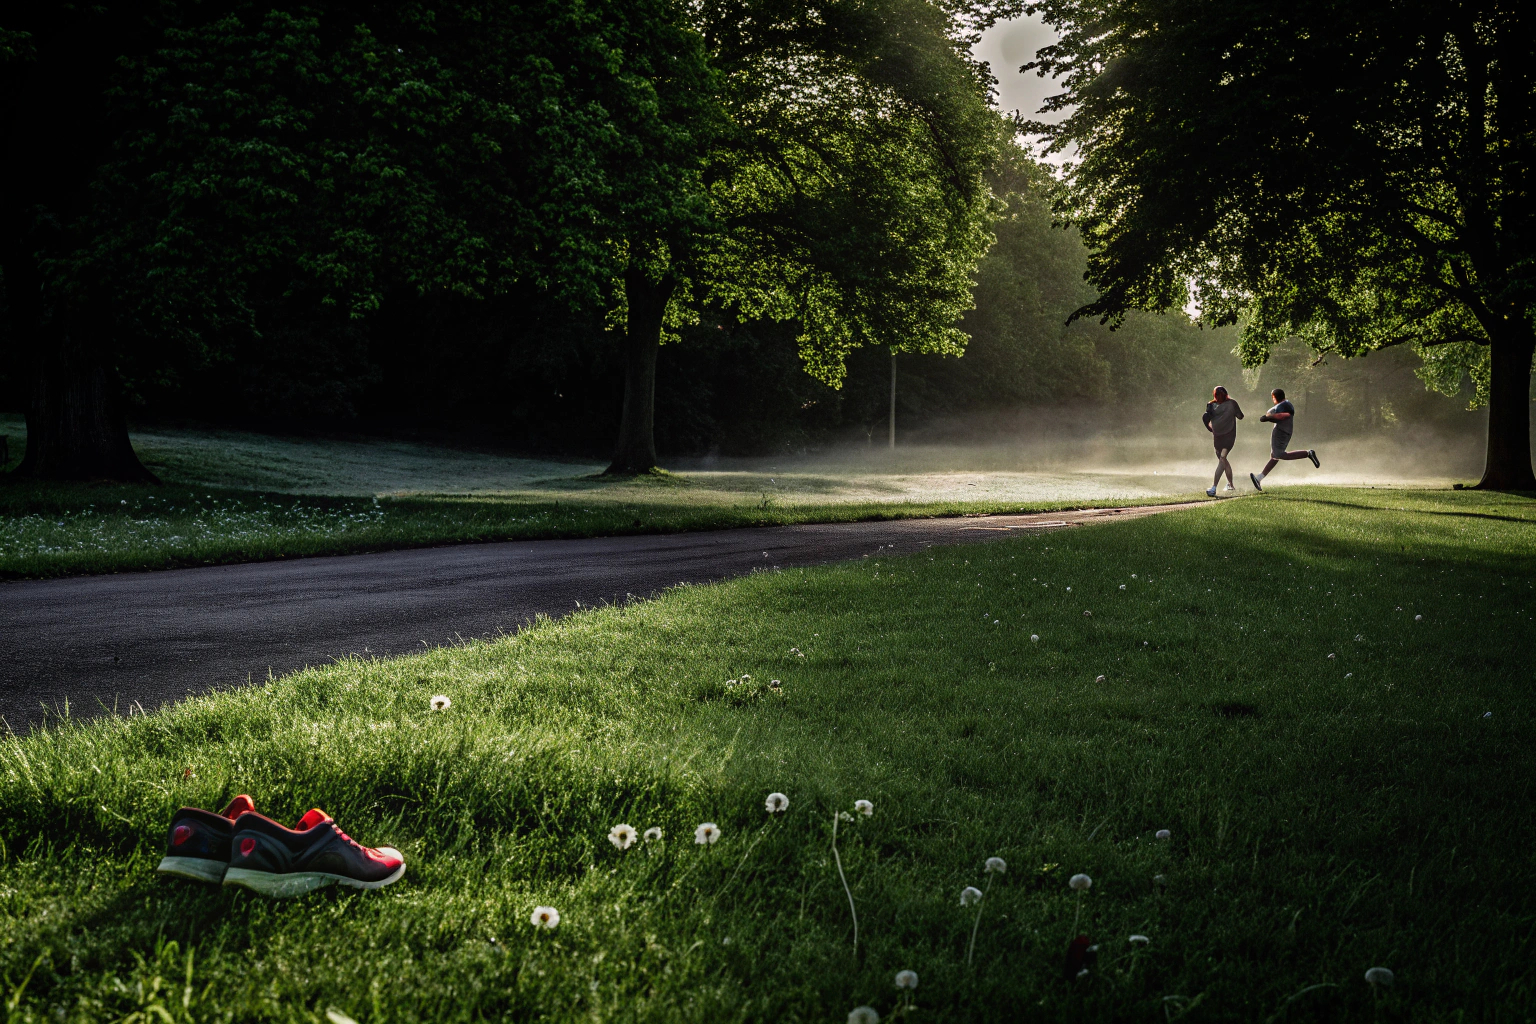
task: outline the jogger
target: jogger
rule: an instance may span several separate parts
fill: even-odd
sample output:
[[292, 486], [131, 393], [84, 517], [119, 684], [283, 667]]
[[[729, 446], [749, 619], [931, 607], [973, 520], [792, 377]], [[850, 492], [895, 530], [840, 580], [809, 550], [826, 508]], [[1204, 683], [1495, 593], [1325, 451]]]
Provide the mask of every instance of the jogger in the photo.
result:
[[1316, 468], [1321, 466], [1315, 450], [1287, 451], [1294, 429], [1295, 407], [1286, 399], [1284, 389], [1277, 388], [1270, 394], [1276, 404], [1261, 419], [1275, 424], [1271, 437], [1271, 458], [1259, 474], [1250, 474], [1250, 479], [1256, 489], [1262, 491], [1262, 481], [1275, 467], [1279, 461], [1310, 459]]
[[1218, 462], [1212, 486], [1207, 491], [1208, 496], [1215, 496], [1217, 487], [1224, 472], [1227, 479], [1227, 491], [1234, 491], [1232, 470], [1227, 457], [1235, 444], [1237, 421], [1245, 417], [1236, 400], [1230, 398], [1225, 386], [1216, 386], [1213, 391], [1212, 400], [1207, 406], [1202, 418], [1207, 429], [1212, 433]]

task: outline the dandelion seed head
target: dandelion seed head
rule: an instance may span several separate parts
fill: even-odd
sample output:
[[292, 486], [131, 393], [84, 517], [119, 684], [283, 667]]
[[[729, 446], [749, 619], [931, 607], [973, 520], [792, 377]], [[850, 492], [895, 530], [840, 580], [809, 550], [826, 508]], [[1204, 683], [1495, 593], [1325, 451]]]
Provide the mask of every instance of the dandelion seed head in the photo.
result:
[[857, 1007], [850, 1011], [848, 1015], [848, 1024], [879, 1024], [880, 1017], [877, 1011], [873, 1008], [866, 1005]]
[[1085, 891], [1092, 887], [1092, 879], [1086, 874], [1079, 873], [1072, 876], [1069, 880], [1069, 884], [1070, 888], [1076, 891]]
[[560, 913], [556, 908], [548, 906], [536, 906], [533, 911], [529, 921], [533, 926], [553, 930], [560, 922]]
[[909, 990], [914, 989], [918, 986], [918, 976], [915, 971], [907, 970], [902, 970], [897, 973], [895, 977], [896, 988]]
[[430, 700], [430, 706], [432, 710], [439, 711], [448, 709], [451, 705], [451, 699], [445, 695], [435, 695]]
[[988, 858], [985, 863], [985, 870], [990, 873], [1006, 874], [1007, 868], [1006, 861], [1000, 857], [993, 856]]
[[620, 850], [626, 850], [636, 841], [638, 833], [631, 825], [622, 823], [614, 826], [608, 834], [609, 841]]
[[1420, 614], [1415, 614], [1415, 621], [1422, 621], [1424, 615]]
[[873, 803], [865, 799], [855, 800], [854, 809], [857, 813], [867, 817], [874, 813]]
[[765, 808], [769, 814], [785, 811], [789, 805], [789, 799], [785, 794], [778, 792], [773, 792], [768, 795], [765, 801]]
[[1171, 839], [1171, 831], [1167, 829], [1161, 829], [1156, 832], [1156, 838], [1159, 840], [1167, 840]]
[[663, 830], [659, 827], [650, 827], [645, 830], [643, 837], [646, 842], [655, 841], [659, 841], [663, 836]]
[[975, 904], [983, 898], [982, 891], [972, 886], [967, 886], [962, 891], [960, 895], [960, 902], [963, 907], [969, 906]]
[[1033, 642], [1038, 642], [1040, 638], [1037, 634], [1032, 634], [1029, 639]]
[[1365, 981], [1372, 985], [1391, 986], [1395, 979], [1394, 973], [1389, 969], [1384, 967], [1372, 967], [1365, 972]]
[[695, 831], [695, 842], [699, 845], [711, 845], [718, 841], [721, 833], [719, 828], [715, 823], [706, 822], [700, 824]]

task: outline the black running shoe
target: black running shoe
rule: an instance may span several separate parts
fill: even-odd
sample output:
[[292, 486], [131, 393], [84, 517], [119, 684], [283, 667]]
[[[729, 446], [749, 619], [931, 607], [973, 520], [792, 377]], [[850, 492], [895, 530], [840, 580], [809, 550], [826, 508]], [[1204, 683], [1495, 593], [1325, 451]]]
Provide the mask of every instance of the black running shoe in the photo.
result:
[[363, 847], [340, 830], [325, 812], [312, 808], [292, 830], [256, 812], [243, 814], [234, 825], [228, 869], [223, 878], [224, 885], [240, 885], [271, 897], [292, 897], [333, 883], [364, 889], [378, 889], [400, 880], [406, 868], [400, 851], [387, 847], [376, 849]]
[[1307, 454], [1309, 458], [1314, 465], [1315, 468], [1320, 468], [1320, 462], [1315, 450], [1308, 450]]
[[197, 880], [218, 883], [222, 881], [229, 863], [234, 819], [254, 810], [254, 804], [250, 797], [242, 794], [236, 797], [221, 814], [190, 807], [183, 807], [174, 814], [170, 824], [165, 855], [157, 867], [160, 872]]
[[1250, 473], [1250, 479], [1256, 490], [1262, 492], [1263, 489], [1261, 485], [1260, 479], [1256, 474]]

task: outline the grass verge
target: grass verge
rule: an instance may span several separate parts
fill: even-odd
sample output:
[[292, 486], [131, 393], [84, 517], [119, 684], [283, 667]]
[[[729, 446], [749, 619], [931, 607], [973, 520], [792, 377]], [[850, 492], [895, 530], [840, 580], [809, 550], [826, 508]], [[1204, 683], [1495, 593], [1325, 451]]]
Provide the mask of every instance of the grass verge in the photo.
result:
[[1170, 503], [1191, 496], [1087, 501], [941, 501], [919, 502], [863, 501], [781, 504], [766, 496], [757, 502], [715, 503], [676, 499], [666, 492], [685, 485], [659, 482], [653, 499], [617, 501], [599, 495], [579, 501], [486, 496], [435, 496], [359, 498], [257, 493], [208, 487], [38, 483], [0, 480], [0, 579], [43, 578], [342, 554], [475, 542], [627, 535], [817, 522], [845, 522]]
[[[1531, 791], [1536, 752], [1529, 654], [1536, 642], [1536, 502], [1490, 495], [1297, 490], [1142, 520], [816, 570], [775, 572], [540, 624], [514, 637], [388, 661], [355, 660], [131, 718], [62, 723], [0, 747], [0, 963], [11, 1020], [323, 1020], [331, 1009], [359, 1021], [840, 1020], [856, 1005], [897, 1012], [896, 971], [915, 970], [921, 1020], [1519, 1020], [1528, 1016], [1536, 986]], [[400, 846], [411, 865], [402, 883], [376, 894], [327, 890], [282, 902], [155, 876], [165, 821], [180, 803], [215, 807], [239, 791], [282, 820], [322, 805], [360, 842]], [[859, 913], [859, 956], [829, 843], [833, 814], [863, 797], [876, 813], [842, 825], [840, 854]], [[959, 903], [990, 855], [1007, 859], [983, 901], [973, 964], [965, 962], [976, 911]], [[605, 837], [615, 823], [662, 827], [665, 838], [620, 852]], [[1099, 946], [1088, 975], [1063, 977], [1068, 940], [1079, 931]], [[558, 929], [536, 932], [527, 918], [539, 903], [561, 910]], [[1375, 990], [1361, 979], [1369, 966], [1391, 967], [1397, 984]], [[695, 846], [695, 825], [719, 823], [720, 843]], [[769, 791], [789, 794], [787, 812], [764, 812]], [[1081, 895], [1066, 884], [1079, 871], [1094, 879]]]

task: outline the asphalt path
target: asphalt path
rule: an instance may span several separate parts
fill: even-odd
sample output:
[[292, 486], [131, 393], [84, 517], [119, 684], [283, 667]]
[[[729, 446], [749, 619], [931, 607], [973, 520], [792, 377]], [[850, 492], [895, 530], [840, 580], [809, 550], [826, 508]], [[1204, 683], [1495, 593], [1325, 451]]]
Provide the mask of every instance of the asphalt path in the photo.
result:
[[776, 568], [816, 565], [948, 544], [981, 542], [1023, 532], [1063, 529], [1190, 507], [1184, 504], [1057, 513], [789, 526], [650, 536], [491, 543], [176, 570], [0, 584], [0, 713], [11, 728], [21, 732], [67, 704], [74, 716], [154, 708], [193, 693], [252, 682], [355, 654], [384, 656], [515, 631], [540, 613], [558, 617], [583, 607], [647, 597], [682, 583], [699, 584]]

